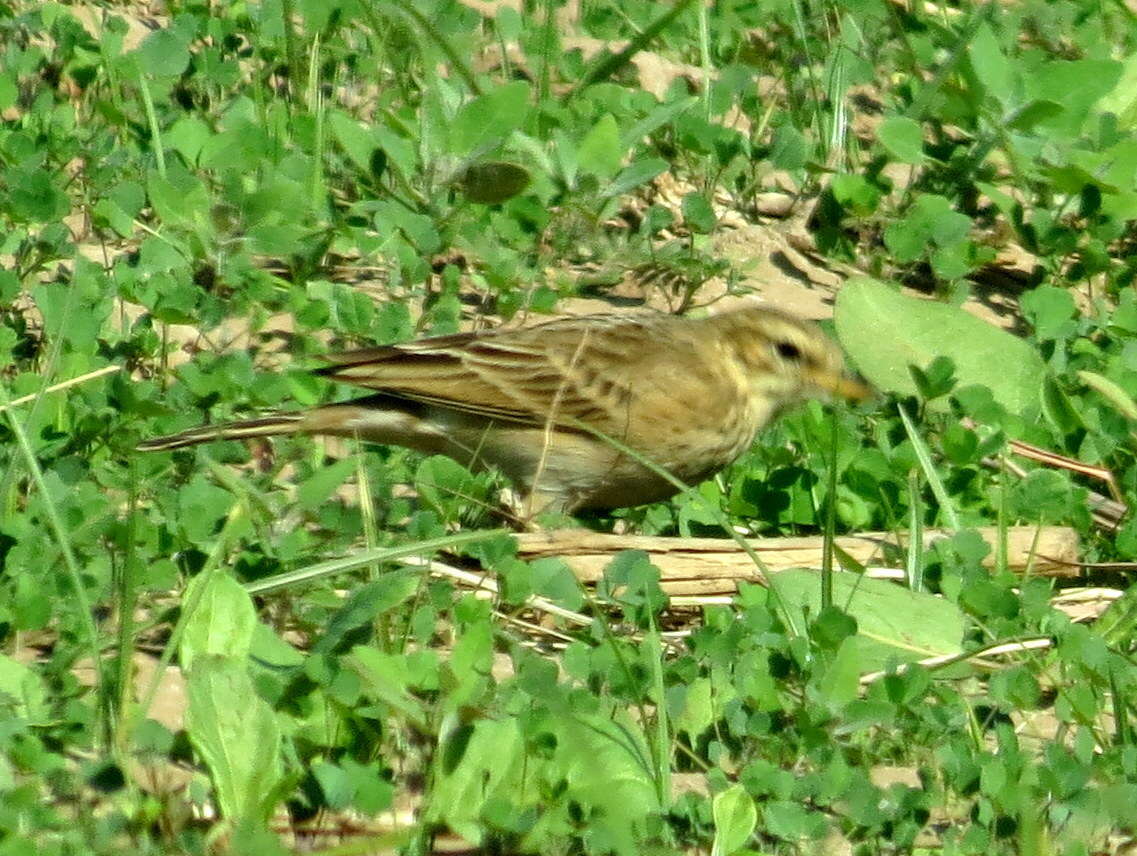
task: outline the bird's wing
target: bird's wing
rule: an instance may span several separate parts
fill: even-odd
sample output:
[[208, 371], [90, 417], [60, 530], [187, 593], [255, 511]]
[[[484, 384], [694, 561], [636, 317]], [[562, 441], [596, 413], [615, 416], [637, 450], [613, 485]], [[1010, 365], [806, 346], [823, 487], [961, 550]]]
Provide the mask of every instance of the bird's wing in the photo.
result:
[[404, 344], [367, 349], [332, 356], [320, 373], [334, 380], [471, 413], [534, 424], [552, 423], [571, 428], [582, 423], [600, 431], [622, 434], [634, 393], [633, 386], [645, 365], [653, 365], [657, 374], [659, 361], [679, 360], [682, 356], [660, 344], [659, 328], [669, 323], [666, 316], [623, 315], [558, 319], [533, 327], [430, 338]]

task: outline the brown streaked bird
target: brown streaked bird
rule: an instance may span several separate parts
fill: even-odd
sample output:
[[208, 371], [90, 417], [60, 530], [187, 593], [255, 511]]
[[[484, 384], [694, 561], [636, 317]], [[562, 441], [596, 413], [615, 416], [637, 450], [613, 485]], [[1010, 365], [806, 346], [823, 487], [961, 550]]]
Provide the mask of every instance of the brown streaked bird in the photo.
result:
[[735, 460], [751, 445], [756, 435], [781, 409], [806, 398], [833, 395], [857, 399], [869, 395], [866, 386], [844, 374], [840, 351], [816, 326], [770, 308], [746, 307], [700, 319], [649, 313], [597, 315], [557, 319], [529, 327], [450, 335], [332, 355], [318, 373], [333, 380], [375, 390], [375, 395], [312, 409], [202, 427], [142, 442], [140, 450], [169, 450], [209, 441], [295, 433], [337, 435], [449, 456], [470, 467], [496, 467], [521, 490], [527, 512], [622, 508], [662, 500], [678, 492], [674, 485], [604, 438], [613, 438], [689, 485], [703, 480]]

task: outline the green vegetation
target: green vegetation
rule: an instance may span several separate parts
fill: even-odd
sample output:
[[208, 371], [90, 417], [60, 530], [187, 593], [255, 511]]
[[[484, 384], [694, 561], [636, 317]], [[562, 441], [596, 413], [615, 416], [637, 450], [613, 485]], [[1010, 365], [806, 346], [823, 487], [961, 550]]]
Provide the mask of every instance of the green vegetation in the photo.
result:
[[[1137, 519], [1103, 526], [1090, 475], [1006, 457], [1013, 439], [1098, 467], [1129, 507], [1137, 501], [1137, 307], [1132, 220], [1137, 218], [1137, 22], [1127, 5], [1061, 0], [935, 7], [870, 0], [847, 4], [598, 0], [578, 4], [360, 0], [270, 0], [264, 3], [0, 4], [0, 854], [242, 853], [313, 852], [430, 852], [436, 835], [456, 834], [494, 854], [810, 853], [1085, 854], [1117, 851], [1137, 827], [1136, 614], [1129, 594], [1081, 622], [1058, 608], [1055, 580], [1013, 574], [974, 527], [1074, 526], [1090, 563], [1137, 559]], [[947, 527], [952, 536], [902, 557], [909, 588], [844, 572], [781, 574], [771, 589], [743, 584], [735, 602], [674, 611], [644, 553], [618, 554], [595, 589], [584, 590], [560, 559], [522, 560], [494, 517], [499, 481], [440, 458], [290, 437], [252, 449], [234, 441], [145, 457], [132, 450], [139, 439], [252, 412], [311, 404], [343, 393], [306, 373], [318, 353], [554, 311], [579, 298], [655, 304], [698, 307], [747, 285], [746, 264], [719, 242], [759, 225], [839, 272], [861, 271], [837, 296], [833, 328], [856, 366], [883, 394], [855, 411], [806, 406], [780, 420], [730, 471], [669, 503], [578, 521], [578, 526], [661, 535], [798, 534]], [[965, 314], [977, 302], [1002, 311], [1014, 336]], [[497, 580], [492, 600], [457, 582], [461, 568]], [[791, 220], [775, 223], [759, 213], [770, 191], [787, 201]], [[1077, 582], [1125, 588], [1122, 572], [1097, 568]]]

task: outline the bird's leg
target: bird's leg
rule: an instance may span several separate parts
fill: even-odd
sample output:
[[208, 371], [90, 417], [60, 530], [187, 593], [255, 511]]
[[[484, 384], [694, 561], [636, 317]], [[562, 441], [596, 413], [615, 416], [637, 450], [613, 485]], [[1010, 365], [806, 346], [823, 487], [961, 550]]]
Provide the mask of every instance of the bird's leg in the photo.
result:
[[[510, 488], [504, 488], [499, 495], [502, 516], [507, 523], [520, 531], [533, 532], [546, 531], [549, 527], [540, 522], [538, 518], [561, 517], [568, 518], [567, 508], [569, 504], [563, 494], [552, 491], [532, 490], [526, 493]], [[558, 528], [563, 525], [563, 521], [554, 521], [554, 527]]]

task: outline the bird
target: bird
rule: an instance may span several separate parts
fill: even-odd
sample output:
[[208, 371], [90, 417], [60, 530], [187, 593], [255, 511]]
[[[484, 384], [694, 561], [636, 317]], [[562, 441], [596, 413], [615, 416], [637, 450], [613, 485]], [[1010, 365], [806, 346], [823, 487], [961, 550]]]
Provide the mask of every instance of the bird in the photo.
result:
[[542, 512], [604, 511], [661, 501], [727, 467], [752, 445], [758, 432], [788, 406], [809, 398], [865, 399], [872, 390], [845, 371], [841, 352], [817, 325], [768, 306], [749, 305], [700, 318], [644, 311], [556, 318], [536, 325], [443, 335], [329, 355], [316, 373], [331, 380], [374, 391], [366, 397], [300, 410], [205, 426], [143, 441], [137, 448], [144, 451], [171, 450], [211, 441], [293, 434], [333, 435], [449, 456], [471, 469], [496, 468], [520, 491], [521, 507], [531, 518]]

